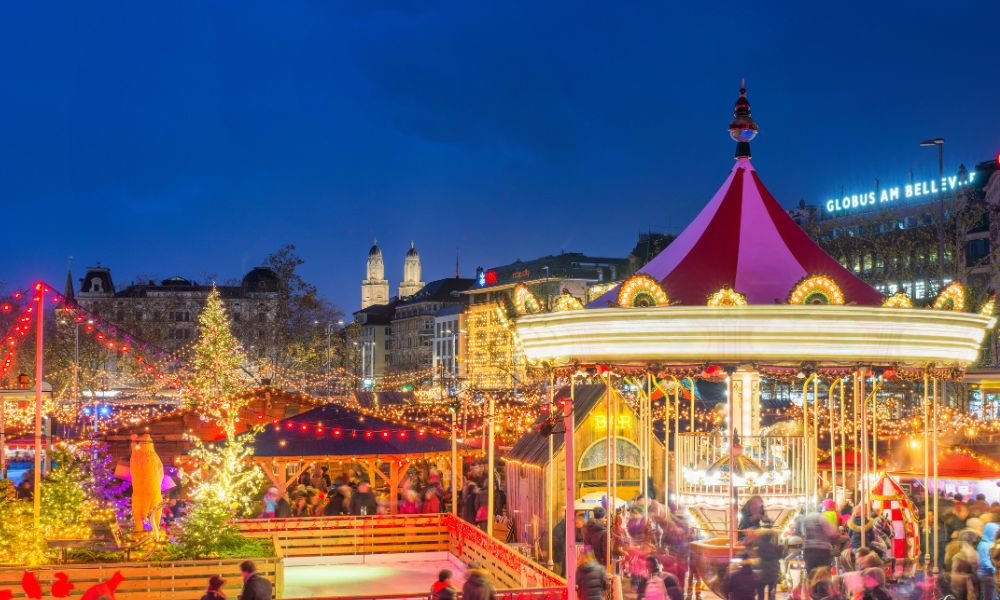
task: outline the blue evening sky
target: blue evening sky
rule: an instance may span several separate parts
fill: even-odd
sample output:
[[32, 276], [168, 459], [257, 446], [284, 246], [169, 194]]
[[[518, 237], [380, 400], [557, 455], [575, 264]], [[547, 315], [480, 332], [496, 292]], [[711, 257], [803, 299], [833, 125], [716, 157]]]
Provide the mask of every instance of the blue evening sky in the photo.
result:
[[741, 76], [762, 132], [754, 144], [754, 163], [771, 191], [787, 206], [869, 186], [936, 172], [936, 154], [916, 143], [933, 135], [947, 137], [946, 170], [987, 160], [1000, 150], [1000, 52], [996, 34], [1000, 2], [604, 2], [365, 2], [12, 2], [0, 7], [0, 196], [5, 230], [0, 239], [0, 278], [10, 290], [40, 276], [62, 287], [68, 255], [74, 256], [74, 276], [101, 260], [121, 285], [137, 275], [237, 278], [279, 246], [293, 242], [306, 262], [303, 274], [345, 311], [357, 308], [365, 257], [375, 235], [383, 247], [394, 294], [411, 238], [422, 253], [425, 280], [453, 275], [457, 249], [463, 272], [564, 250], [624, 257], [641, 231], [682, 229], [721, 183], [732, 163], [733, 145], [725, 134]]

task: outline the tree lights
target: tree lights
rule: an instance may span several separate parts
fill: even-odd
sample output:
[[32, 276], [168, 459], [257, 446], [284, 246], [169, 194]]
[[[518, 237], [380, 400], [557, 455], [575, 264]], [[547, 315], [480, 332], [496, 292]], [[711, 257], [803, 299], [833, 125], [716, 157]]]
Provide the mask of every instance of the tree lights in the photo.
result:
[[807, 276], [799, 281], [790, 293], [788, 300], [789, 304], [823, 304], [844, 305], [844, 296], [839, 286], [831, 277], [821, 274]]
[[533, 314], [541, 311], [542, 307], [541, 303], [535, 295], [528, 288], [525, 284], [521, 283], [515, 286], [513, 293], [513, 302], [517, 313], [521, 315], [526, 314]]
[[582, 302], [575, 297], [565, 292], [557, 297], [552, 308], [553, 312], [576, 310], [580, 310], [584, 308]]
[[965, 307], [965, 290], [963, 285], [957, 281], [951, 283], [947, 286], [939, 293], [932, 306], [936, 310], [950, 310], [958, 312], [963, 311]]
[[638, 273], [625, 281], [620, 287], [617, 302], [620, 307], [636, 307], [641, 308], [645, 307], [664, 306], [669, 305], [669, 297], [660, 284], [651, 276], [642, 273]]
[[886, 308], [913, 308], [913, 304], [907, 293], [900, 291], [898, 291], [891, 296], [890, 296], [884, 301], [882, 306]]

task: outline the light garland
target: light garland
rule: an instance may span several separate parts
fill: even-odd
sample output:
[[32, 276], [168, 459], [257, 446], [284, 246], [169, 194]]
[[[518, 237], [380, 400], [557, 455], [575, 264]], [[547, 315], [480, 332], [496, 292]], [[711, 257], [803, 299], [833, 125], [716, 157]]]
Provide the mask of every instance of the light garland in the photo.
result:
[[669, 305], [669, 296], [658, 282], [652, 277], [643, 273], [637, 273], [628, 279], [621, 285], [617, 300], [620, 307], [637, 307], [638, 308]]
[[720, 289], [709, 296], [707, 303], [708, 306], [744, 306], [748, 304], [746, 296], [727, 286]]
[[844, 296], [838, 284], [829, 276], [822, 274], [816, 274], [804, 278], [798, 282], [791, 292], [788, 300], [789, 304], [824, 304], [843, 305], [845, 301]]
[[886, 308], [913, 308], [913, 304], [907, 293], [900, 291], [898, 291], [884, 300], [882, 306]]
[[515, 286], [513, 293], [513, 301], [516, 312], [520, 315], [537, 313], [542, 310], [541, 304], [537, 297], [531, 292], [525, 284], [520, 283]]
[[950, 310], [960, 312], [964, 310], [965, 306], [965, 290], [963, 285], [956, 281], [951, 283], [940, 292], [931, 307], [936, 310]]

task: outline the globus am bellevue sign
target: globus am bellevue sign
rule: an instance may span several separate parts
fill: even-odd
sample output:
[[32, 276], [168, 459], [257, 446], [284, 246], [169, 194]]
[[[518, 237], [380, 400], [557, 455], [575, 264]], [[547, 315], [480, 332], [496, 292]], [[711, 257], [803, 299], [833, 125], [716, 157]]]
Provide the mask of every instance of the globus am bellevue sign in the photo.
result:
[[858, 194], [853, 194], [827, 200], [825, 206], [827, 213], [838, 213], [856, 209], [870, 208], [890, 203], [904, 199], [910, 199], [926, 197], [955, 190], [972, 183], [975, 177], [975, 171], [968, 172], [968, 179], [961, 180], [956, 176], [946, 177], [910, 183], [902, 186], [889, 187]]

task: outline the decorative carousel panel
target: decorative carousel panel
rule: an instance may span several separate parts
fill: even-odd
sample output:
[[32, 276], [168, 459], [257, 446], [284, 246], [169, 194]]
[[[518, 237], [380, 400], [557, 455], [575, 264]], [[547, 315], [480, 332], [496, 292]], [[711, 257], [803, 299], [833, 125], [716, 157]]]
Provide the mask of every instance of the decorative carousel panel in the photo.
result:
[[808, 360], [822, 364], [851, 364], [858, 361], [905, 366], [922, 366], [931, 361], [960, 367], [976, 361], [984, 335], [995, 323], [994, 317], [953, 311], [830, 305], [752, 305], [723, 307], [672, 306], [623, 309], [593, 309], [522, 316], [515, 324], [528, 360], [550, 360], [557, 363], [582, 362], [625, 364], [680, 362], [764, 362], [798, 364]]

